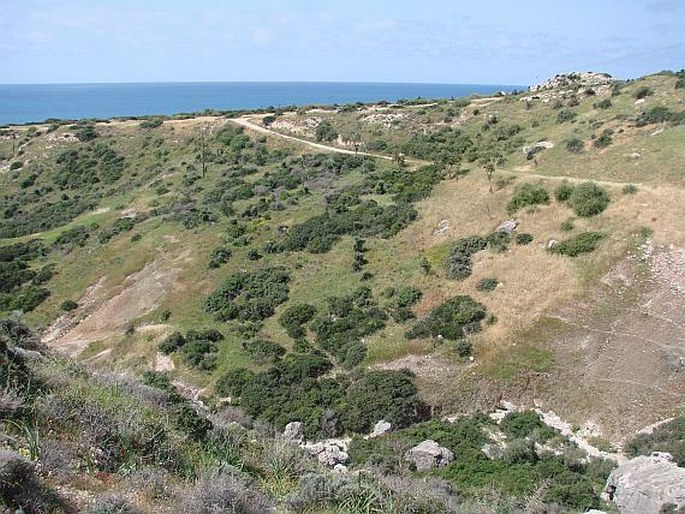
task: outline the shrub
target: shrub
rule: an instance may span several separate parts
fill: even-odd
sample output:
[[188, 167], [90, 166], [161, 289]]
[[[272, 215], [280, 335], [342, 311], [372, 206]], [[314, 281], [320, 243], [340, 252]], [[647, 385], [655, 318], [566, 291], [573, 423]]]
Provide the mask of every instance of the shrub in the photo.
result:
[[515, 237], [515, 241], [517, 245], [526, 245], [533, 241], [534, 239], [532, 235], [528, 233], [518, 233]]
[[499, 281], [495, 278], [484, 278], [479, 281], [475, 286], [476, 290], [483, 292], [493, 291], [499, 285]]
[[466, 339], [461, 339], [455, 342], [455, 349], [459, 357], [465, 358], [471, 355], [473, 350], [471, 342]]
[[67, 299], [62, 302], [60, 306], [60, 310], [67, 312], [75, 310], [78, 306], [78, 304], [72, 300]]
[[574, 190], [574, 186], [572, 186], [566, 179], [555, 189], [554, 193], [555, 197], [558, 202], [564, 202], [568, 201], [570, 197]]
[[186, 344], [186, 340], [184, 336], [179, 332], [175, 332], [168, 337], [161, 343], [160, 342], [159, 350], [163, 353], [168, 355], [179, 349]]
[[638, 434], [629, 441], [626, 447], [627, 454], [633, 457], [639, 455], [649, 455], [654, 451], [658, 451], [667, 452], [672, 454], [677, 465], [681, 467], [685, 467], [685, 416], [680, 416], [658, 427], [650, 434]]
[[549, 204], [550, 198], [549, 194], [545, 188], [542, 185], [529, 183], [525, 183], [517, 186], [515, 190], [514, 195], [507, 206], [507, 210], [511, 215], [520, 209], [525, 207], [543, 204]]
[[605, 148], [612, 144], [613, 142], [612, 136], [613, 132], [611, 129], [605, 129], [600, 136], [594, 139], [593, 144], [594, 147], [600, 149]]
[[143, 512], [130, 504], [126, 497], [117, 493], [109, 492], [103, 494], [96, 498], [88, 511], [89, 514], [137, 514]]
[[246, 368], [235, 368], [227, 372], [218, 379], [215, 388], [218, 393], [223, 396], [242, 396], [243, 388], [254, 378], [254, 373], [250, 370]]
[[264, 339], [258, 339], [247, 342], [243, 342], [243, 347], [250, 356], [253, 361], [259, 364], [276, 361], [285, 355], [285, 349], [276, 343], [272, 341]]
[[612, 103], [610, 99], [604, 99], [600, 101], [593, 104], [593, 108], [600, 109], [604, 110], [609, 109], [612, 105]]
[[390, 422], [396, 427], [406, 427], [427, 417], [427, 407], [419, 398], [417, 389], [408, 373], [399, 371], [383, 370], [369, 372], [348, 388], [346, 398], [346, 408], [343, 414], [343, 424], [348, 430], [360, 433], [368, 432], [376, 422], [382, 419]]
[[536, 431], [538, 438], [538, 442], [543, 443], [558, 433], [555, 430], [549, 427], [543, 422], [538, 413], [530, 411], [508, 413], [504, 418], [500, 424], [500, 428], [504, 434], [513, 439], [517, 439], [529, 437]]
[[561, 230], [565, 232], [572, 231], [575, 227], [573, 221], [575, 221], [571, 218], [570, 218], [561, 223], [560, 228]]
[[151, 118], [143, 121], [139, 124], [140, 129], [144, 129], [151, 130], [159, 127], [163, 125], [163, 120], [160, 118]]
[[669, 109], [663, 106], [655, 106], [649, 110], [640, 114], [636, 120], [636, 126], [641, 127], [651, 124], [662, 123], [669, 123], [673, 125], [677, 125], [685, 121], [685, 110], [678, 113], [670, 111]]
[[481, 321], [485, 319], [487, 312], [485, 306], [473, 300], [470, 296], [458, 295], [437, 307], [413, 326], [406, 334], [407, 338], [412, 339], [423, 337], [440, 337], [450, 340], [458, 340], [470, 333], [481, 331]]
[[275, 307], [285, 302], [288, 298], [288, 290], [289, 275], [283, 268], [276, 267], [244, 272], [234, 273], [225, 280], [223, 284], [205, 299], [205, 311], [214, 314], [217, 319], [224, 321], [236, 319], [243, 321], [261, 321], [273, 315]]
[[638, 192], [638, 187], [632, 184], [626, 184], [622, 189], [622, 193], [625, 194], [634, 194]]
[[315, 130], [315, 137], [317, 141], [330, 142], [334, 140], [338, 135], [338, 134], [329, 121], [323, 119], [317, 126]]
[[637, 99], [642, 99], [647, 97], [653, 95], [654, 91], [650, 87], [646, 86], [642, 86], [636, 90], [633, 96]]
[[577, 154], [582, 152], [584, 148], [584, 144], [582, 140], [576, 137], [573, 137], [565, 142], [566, 148], [569, 152]]
[[288, 335], [294, 339], [299, 339], [304, 337], [306, 332], [303, 325], [313, 319], [317, 311], [314, 306], [307, 304], [295, 304], [285, 309], [279, 319], [279, 323], [285, 328]]
[[586, 182], [575, 187], [568, 199], [568, 205], [572, 208], [576, 215], [583, 217], [591, 217], [599, 214], [604, 211], [610, 202], [610, 198], [608, 193], [604, 188], [593, 182]]
[[24, 164], [22, 161], [14, 161], [10, 164], [9, 169], [11, 171], [17, 170], [22, 168]]
[[471, 275], [471, 258], [476, 252], [484, 250], [487, 246], [487, 240], [480, 236], [476, 235], [460, 239], [456, 241], [450, 250], [444, 265], [447, 273], [447, 277], [452, 279], [463, 280]]
[[571, 121], [575, 119], [577, 115], [575, 112], [569, 109], [561, 109], [558, 113], [556, 118], [556, 122], [558, 123], [562, 123]]
[[272, 506], [269, 500], [261, 491], [251, 488], [237, 476], [227, 470], [206, 472], [197, 479], [191, 487], [180, 490], [177, 499], [180, 512], [191, 514], [222, 513], [259, 514], [272, 511]]
[[553, 253], [571, 257], [575, 257], [582, 254], [593, 252], [598, 246], [600, 241], [605, 238], [604, 234], [597, 232], [583, 232], [574, 237], [561, 242], [555, 246], [551, 247], [550, 250]]
[[222, 246], [213, 250], [208, 266], [210, 269], [214, 269], [218, 268], [222, 265], [229, 261], [232, 255], [232, 252], [230, 248]]

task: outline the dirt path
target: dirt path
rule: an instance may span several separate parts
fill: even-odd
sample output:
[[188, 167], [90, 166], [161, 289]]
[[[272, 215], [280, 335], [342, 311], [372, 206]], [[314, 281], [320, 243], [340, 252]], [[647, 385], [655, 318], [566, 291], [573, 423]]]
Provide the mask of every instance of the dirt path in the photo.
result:
[[[233, 118], [231, 121], [245, 128], [258, 132], [297, 142], [319, 150], [328, 151], [350, 155], [356, 155], [367, 156], [387, 160], [394, 160], [390, 156], [365, 152], [349, 150], [310, 141], [306, 139], [284, 134], [264, 127], [257, 124], [248, 119], [244, 118]], [[431, 164], [431, 162], [414, 159], [406, 159], [406, 162], [413, 165], [420, 165]]]

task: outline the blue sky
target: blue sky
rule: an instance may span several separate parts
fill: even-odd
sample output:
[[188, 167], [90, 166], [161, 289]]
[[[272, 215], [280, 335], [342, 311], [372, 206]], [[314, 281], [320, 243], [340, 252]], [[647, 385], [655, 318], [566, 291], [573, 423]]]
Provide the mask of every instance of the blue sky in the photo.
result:
[[162, 81], [347, 81], [530, 84], [563, 71], [606, 71], [619, 78], [629, 78], [664, 69], [679, 69], [685, 66], [685, 0], [518, 0], [496, 1], [319, 0], [2, 0], [0, 7], [0, 83], [139, 82]]

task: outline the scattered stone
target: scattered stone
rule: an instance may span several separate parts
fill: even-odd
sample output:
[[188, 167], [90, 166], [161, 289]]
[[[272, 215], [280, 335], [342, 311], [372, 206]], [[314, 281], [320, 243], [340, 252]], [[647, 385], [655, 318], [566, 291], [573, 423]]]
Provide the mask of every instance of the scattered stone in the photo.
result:
[[392, 430], [392, 424], [384, 420], [381, 420], [375, 425], [372, 431], [366, 438], [367, 439], [373, 438], [384, 435], [388, 433]]
[[294, 421], [287, 424], [284, 430], [282, 435], [284, 439], [293, 441], [302, 442], [304, 439], [303, 427], [303, 423], [298, 421]]
[[309, 453], [318, 459], [321, 464], [335, 469], [336, 465], [343, 465], [348, 461], [349, 457], [347, 450], [347, 442], [344, 440], [329, 440], [327, 441], [313, 443], [309, 443], [301, 446]]
[[449, 231], [450, 227], [449, 221], [445, 219], [440, 222], [438, 226], [434, 231], [434, 235], [442, 235]]
[[553, 239], [550, 239], [547, 244], [547, 249], [551, 249], [555, 247], [559, 244], [557, 240]]
[[446, 466], [455, 458], [453, 454], [449, 449], [442, 447], [436, 442], [432, 440], [425, 440], [409, 450], [405, 454], [404, 459], [415, 464], [417, 472]]
[[676, 509], [685, 507], [685, 468], [678, 467], [673, 461], [670, 455], [656, 452], [650, 456], [641, 456], [631, 459], [614, 470], [609, 476], [605, 491], [609, 499], [615, 503], [622, 514], [659, 514], [665, 506], [674, 505]]
[[511, 235], [513, 232], [517, 227], [519, 223], [517, 220], [511, 219], [510, 220], [504, 221], [496, 230], [496, 232], [503, 232], [509, 235]]

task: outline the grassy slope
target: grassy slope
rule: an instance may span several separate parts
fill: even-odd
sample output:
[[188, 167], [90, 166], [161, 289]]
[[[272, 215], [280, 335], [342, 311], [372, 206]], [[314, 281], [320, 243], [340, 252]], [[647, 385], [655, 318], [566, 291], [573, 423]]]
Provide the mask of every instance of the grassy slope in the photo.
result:
[[[424, 298], [415, 310], [419, 316], [454, 294], [469, 294], [486, 305], [499, 321], [474, 338], [478, 376], [496, 391], [526, 379], [530, 372], [552, 372], [565, 364], [544, 337], [555, 329], [548, 315], [586, 298], [599, 278], [634, 247], [634, 235], [643, 225], [654, 229], [654, 242], [685, 246], [685, 234], [679, 221], [685, 182], [684, 126], [632, 128], [628, 118], [650, 106], [665, 105], [676, 110], [684, 94], [673, 90], [673, 77], [653, 76], [628, 84], [607, 111], [591, 107], [600, 97], [582, 98], [575, 123], [555, 123], [556, 111], [550, 104], [536, 103], [529, 109], [515, 98], [478, 101], [461, 109], [442, 102], [435, 106], [396, 109], [407, 121], [397, 129], [385, 130], [359, 121], [365, 117], [358, 113], [314, 113], [331, 120], [342, 133], [365, 133], [369, 138], [386, 137], [390, 143], [405, 141], [415, 132], [450, 123], [475, 136], [489, 115], [497, 114], [502, 123], [522, 126], [505, 165], [497, 170], [497, 178], [513, 177], [513, 182], [489, 194], [484, 174], [475, 162], [464, 165], [472, 170], [466, 177], [442, 182], [430, 198], [419, 203], [420, 219], [391, 240], [370, 239], [367, 269], [375, 275], [370, 284], [377, 295], [388, 286], [415, 285], [424, 290]], [[114, 348], [106, 365], [145, 369], [156, 352], [157, 343], [170, 331], [204, 327], [226, 328], [201, 311], [202, 298], [234, 270], [254, 266], [246, 257], [247, 248], [236, 248], [231, 262], [217, 271], [205, 268], [212, 250], [223, 241], [224, 221], [187, 231], [181, 225], [152, 218], [101, 246], [93, 241], [65, 256], [51, 255], [47, 258], [57, 265], [58, 274], [47, 284], [53, 295], [26, 318], [33, 326], [44, 327], [59, 314], [58, 306], [65, 298], [76, 299], [102, 276], [106, 277], [98, 302], [124, 291], [125, 279], [162, 255], [168, 256], [166, 267], [179, 267], [174, 288], [156, 308], [135, 323], [156, 325], [154, 330], [140, 330], [129, 336], [117, 331], [82, 354], [88, 358], [107, 348]], [[66, 226], [38, 235], [49, 243], [67, 227], [96, 221], [103, 228], [128, 208], [144, 213], [159, 201], [154, 189], [160, 179], [173, 191], [181, 189], [183, 162], [194, 162], [193, 134], [208, 123], [231, 123], [224, 120], [207, 118], [168, 122], [147, 136], [135, 122], [114, 122], [97, 128], [131, 162], [126, 172], [133, 187], [102, 199], [97, 211], [81, 215]], [[561, 232], [560, 223], [573, 216], [569, 208], [556, 203], [516, 214], [522, 231], [535, 235], [535, 242], [528, 246], [514, 246], [504, 254], [485, 252], [476, 256], [473, 275], [463, 282], [446, 281], [440, 265], [451, 241], [464, 236], [489, 233], [507, 216], [505, 207], [516, 183], [539, 180], [551, 191], [562, 177], [617, 182], [608, 188], [613, 200], [606, 212], [597, 218], [576, 220], [573, 232]], [[349, 292], [362, 283], [352, 271], [352, 238], [344, 238], [328, 254], [267, 255], [258, 265], [281, 263], [294, 270], [289, 302], [279, 307], [277, 314], [293, 303], [305, 301], [322, 308], [328, 296]], [[474, 381], [458, 382], [463, 363], [445, 348], [436, 348], [435, 358], [442, 360], [440, 375], [432, 368], [416, 367], [428, 398], [451, 409], [466, 408], [472, 399], [460, 395], [471, 388]], [[402, 336], [406, 327], [392, 323], [369, 340], [368, 365], [378, 365], [413, 354], [420, 355], [435, 351], [431, 340], [408, 341]], [[542, 248], [549, 238], [561, 239], [588, 230], [601, 230], [610, 236], [594, 254], [573, 260], [551, 255]], [[218, 370], [212, 375], [188, 370], [176, 362], [186, 379], [203, 386], [230, 367], [250, 364], [237, 336], [231, 334], [221, 346]], [[12, 189], [32, 166], [49, 165], [56, 150], [44, 135], [26, 145], [27, 166], [17, 174], [3, 173], [2, 180]], [[273, 212], [269, 227], [300, 222], [323, 210], [322, 196], [314, 194], [292, 210]], [[543, 139], [554, 142], [555, 147], [538, 154], [534, 165], [522, 156], [521, 147]], [[591, 148], [590, 137], [608, 127], [615, 128], [614, 144], [603, 150]], [[286, 346], [291, 344], [275, 317], [267, 321], [263, 334]], [[476, 282], [486, 277], [497, 277], [503, 284], [490, 294], [475, 291]], [[569, 154], [563, 142], [574, 135], [586, 141], [586, 150], [580, 155]], [[635, 105], [632, 92], [644, 84], [657, 91], [642, 104]], [[271, 137], [268, 145], [302, 153], [307, 148]], [[221, 167], [217, 164], [197, 184], [209, 191]], [[437, 273], [425, 276], [419, 264], [425, 254]], [[640, 183], [637, 195], [623, 195], [623, 183]], [[187, 249], [191, 259], [180, 266], [173, 261]], [[169, 321], [161, 325], [158, 318], [164, 309], [173, 312]], [[312, 114], [285, 114], [297, 124]], [[253, 234], [257, 244], [270, 238], [266, 231]], [[451, 228], [442, 235], [435, 231], [445, 219]], [[449, 122], [444, 121], [451, 106], [458, 114]], [[161, 153], [149, 149], [157, 139]], [[141, 146], [144, 137], [151, 137], [147, 149]], [[134, 234], [141, 234], [140, 241], [130, 241]], [[344, 180], [353, 182], [360, 177], [349, 176]], [[638, 151], [640, 159], [628, 156]]]

